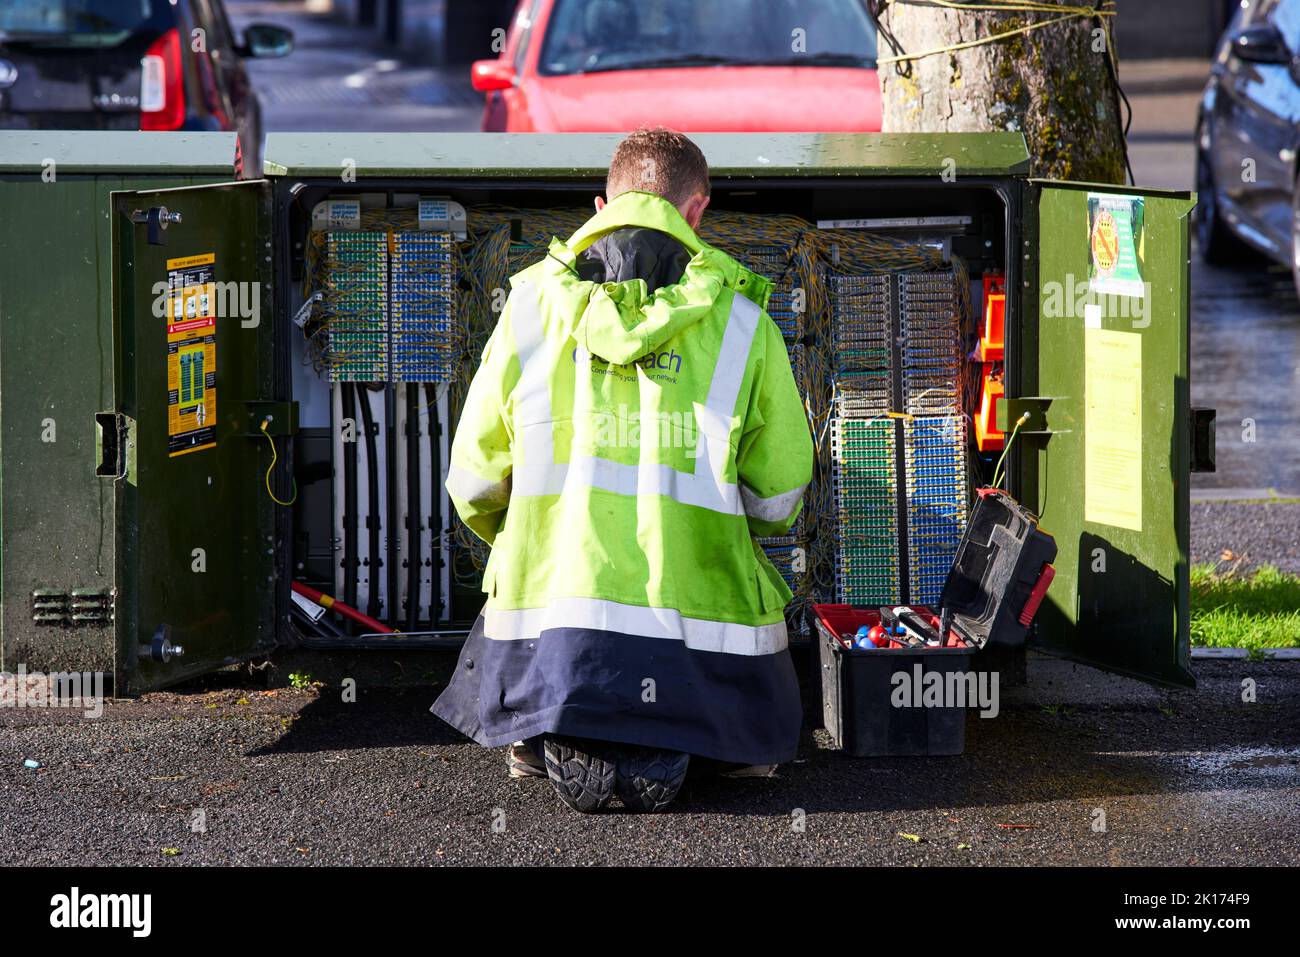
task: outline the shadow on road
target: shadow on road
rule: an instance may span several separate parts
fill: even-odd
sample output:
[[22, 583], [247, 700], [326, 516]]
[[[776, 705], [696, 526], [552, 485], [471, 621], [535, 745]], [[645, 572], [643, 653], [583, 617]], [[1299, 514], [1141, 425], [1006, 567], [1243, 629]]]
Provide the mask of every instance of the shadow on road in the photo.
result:
[[[1004, 693], [1001, 714], [989, 721], [968, 713], [966, 754], [950, 757], [854, 759], [832, 749], [820, 722], [817, 693], [802, 655], [798, 656], [805, 713], [798, 757], [772, 778], [735, 780], [693, 773], [680, 799], [666, 813], [680, 815], [716, 814], [787, 818], [794, 812], [872, 812], [1013, 807], [1064, 801], [1104, 803], [1127, 797], [1164, 801], [1226, 789], [1256, 793], [1260, 803], [1293, 800], [1300, 764], [1294, 729], [1300, 718], [1300, 700], [1285, 690], [1296, 683], [1293, 677], [1271, 683], [1270, 701], [1242, 704], [1231, 666], [1215, 668], [1217, 677], [1195, 692], [1168, 692], [1164, 705], [1099, 703], [1069, 707], [1037, 705], [1025, 692]], [[270, 745], [248, 752], [248, 757], [415, 747], [476, 753], [479, 747], [428, 712], [441, 684], [427, 688], [365, 691], [355, 704], [344, 703], [333, 688], [299, 709], [288, 730]], [[506, 776], [504, 758], [487, 762], [455, 760], [465, 774]], [[1238, 667], [1269, 681], [1269, 671], [1286, 665], [1242, 662]]]

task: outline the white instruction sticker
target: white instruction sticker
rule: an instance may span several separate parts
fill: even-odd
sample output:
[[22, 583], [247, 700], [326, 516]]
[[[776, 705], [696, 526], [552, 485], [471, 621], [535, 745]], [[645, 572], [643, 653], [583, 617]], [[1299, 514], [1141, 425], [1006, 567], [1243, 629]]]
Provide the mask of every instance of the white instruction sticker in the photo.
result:
[[427, 200], [421, 199], [418, 204], [418, 223], [421, 230], [445, 228], [450, 218], [450, 211], [448, 201], [444, 200]]
[[313, 210], [313, 230], [359, 229], [361, 224], [361, 205], [359, 200], [326, 200], [316, 205]]

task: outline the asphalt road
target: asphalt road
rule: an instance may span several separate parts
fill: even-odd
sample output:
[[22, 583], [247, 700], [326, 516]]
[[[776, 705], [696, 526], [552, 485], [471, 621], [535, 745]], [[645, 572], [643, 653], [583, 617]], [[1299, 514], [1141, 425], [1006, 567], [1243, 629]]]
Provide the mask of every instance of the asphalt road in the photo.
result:
[[401, 60], [395, 52], [378, 48], [372, 32], [345, 25], [325, 14], [310, 11], [303, 3], [266, 0], [235, 0], [226, 4], [235, 30], [255, 21], [276, 23], [293, 29], [296, 49], [286, 58], [245, 61], [262, 106], [264, 130], [273, 131], [433, 132], [478, 130], [482, 109], [482, 96], [471, 89], [467, 67], [441, 69]]
[[[699, 779], [666, 814], [581, 816], [560, 805], [546, 780], [508, 780], [501, 750], [482, 750], [428, 714], [427, 708], [453, 661], [447, 654], [431, 656], [429, 685], [401, 692], [363, 687], [357, 704], [343, 704], [335, 687], [318, 692], [222, 687], [111, 704], [98, 721], [51, 710], [0, 711], [0, 800], [7, 839], [0, 843], [1, 864], [630, 864], [1300, 864], [1300, 668], [1285, 663], [1198, 662], [1196, 692], [1163, 692], [1051, 661], [1034, 661], [1031, 685], [1003, 692], [1001, 714], [989, 720], [969, 714], [966, 753], [960, 757], [856, 760], [829, 749], [824, 732], [810, 733], [810, 711], [798, 759], [769, 780]], [[1257, 702], [1242, 703], [1242, 680], [1255, 681]], [[196, 812], [203, 812], [206, 831], [191, 831]]]

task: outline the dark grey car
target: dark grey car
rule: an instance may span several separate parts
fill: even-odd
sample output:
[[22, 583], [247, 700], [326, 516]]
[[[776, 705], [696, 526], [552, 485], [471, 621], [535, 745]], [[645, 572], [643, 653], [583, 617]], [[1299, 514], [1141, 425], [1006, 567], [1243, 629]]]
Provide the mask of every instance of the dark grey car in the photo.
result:
[[1231, 261], [1243, 248], [1250, 247], [1291, 268], [1300, 292], [1300, 194], [1297, 190], [1297, 148], [1300, 143], [1300, 0], [1245, 0], [1229, 25], [1220, 44], [1203, 97], [1197, 129], [1198, 242], [1203, 256], [1210, 262]]
[[243, 66], [242, 59], [251, 56], [281, 56], [293, 49], [292, 33], [271, 24], [252, 24], [238, 37], [231, 29], [221, 0], [0, 0], [0, 129], [233, 130], [239, 133], [236, 167], [260, 174], [261, 119], [259, 105]]

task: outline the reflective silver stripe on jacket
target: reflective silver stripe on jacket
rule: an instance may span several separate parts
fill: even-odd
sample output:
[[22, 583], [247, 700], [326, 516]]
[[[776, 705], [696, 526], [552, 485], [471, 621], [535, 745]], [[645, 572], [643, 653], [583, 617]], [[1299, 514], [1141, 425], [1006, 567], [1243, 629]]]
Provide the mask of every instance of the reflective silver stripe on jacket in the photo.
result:
[[789, 491], [768, 497], [761, 497], [747, 487], [742, 485], [740, 491], [745, 512], [747, 516], [763, 521], [779, 522], [789, 518], [802, 497], [807, 487], [803, 485]]
[[523, 286], [514, 291], [511, 302], [511, 321], [521, 376], [514, 393], [522, 461], [515, 460], [513, 495], [559, 495], [568, 484], [628, 495], [662, 495], [678, 502], [732, 515], [745, 514], [738, 485], [723, 478], [730, 451], [729, 437], [735, 410], [761, 312], [758, 306], [737, 292], [734, 296], [706, 400], [694, 408], [700, 443], [693, 473], [682, 472], [665, 464], [649, 463], [634, 465], [578, 454], [568, 463], [554, 462], [554, 432], [551, 408], [550, 379], [558, 344], [546, 340], [535, 290]]
[[788, 647], [788, 635], [785, 622], [755, 626], [687, 617], [672, 609], [631, 605], [601, 598], [555, 598], [546, 607], [503, 611], [489, 606], [484, 611], [484, 633], [487, 638], [497, 640], [533, 640], [549, 629], [582, 628], [628, 635], [681, 641], [692, 650], [752, 656], [774, 654]]
[[468, 502], [478, 507], [504, 507], [508, 504], [511, 488], [511, 481], [509, 476], [502, 480], [490, 481], [452, 463], [449, 467], [445, 487], [450, 495]]

